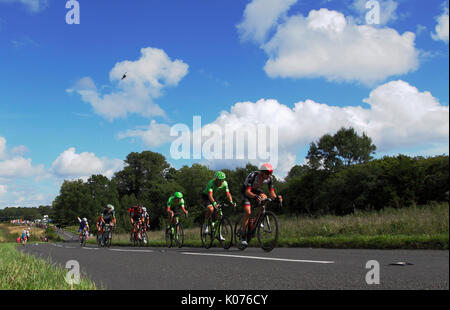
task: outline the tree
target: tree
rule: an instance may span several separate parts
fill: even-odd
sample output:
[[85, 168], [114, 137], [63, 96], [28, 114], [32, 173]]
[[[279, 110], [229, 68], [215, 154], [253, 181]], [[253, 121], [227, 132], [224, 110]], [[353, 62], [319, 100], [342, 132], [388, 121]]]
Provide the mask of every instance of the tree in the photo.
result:
[[348, 167], [353, 164], [359, 163], [365, 163], [369, 161], [374, 157], [370, 156], [375, 153], [376, 146], [372, 144], [372, 140], [364, 132], [362, 136], [359, 136], [353, 128], [346, 129], [342, 127], [337, 133], [332, 136], [329, 134], [322, 136], [317, 143], [312, 142], [307, 157], [309, 165], [312, 169], [324, 169], [328, 171], [335, 172], [344, 167]]

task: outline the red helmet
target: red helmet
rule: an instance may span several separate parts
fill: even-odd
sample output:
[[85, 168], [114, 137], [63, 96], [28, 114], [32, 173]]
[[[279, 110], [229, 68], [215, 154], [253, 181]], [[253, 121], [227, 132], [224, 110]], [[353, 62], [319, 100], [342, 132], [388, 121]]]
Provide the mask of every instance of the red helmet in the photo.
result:
[[260, 171], [268, 171], [271, 175], [273, 172], [273, 168], [271, 164], [269, 163], [264, 163], [266, 164], [262, 164], [260, 168]]

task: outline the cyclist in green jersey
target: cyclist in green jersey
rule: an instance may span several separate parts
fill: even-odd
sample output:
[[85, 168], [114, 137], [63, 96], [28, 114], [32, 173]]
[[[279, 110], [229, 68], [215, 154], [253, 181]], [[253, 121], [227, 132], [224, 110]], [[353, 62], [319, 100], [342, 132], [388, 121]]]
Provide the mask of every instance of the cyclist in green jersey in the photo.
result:
[[214, 208], [217, 208], [217, 203], [213, 197], [214, 193], [220, 190], [225, 190], [228, 199], [231, 204], [235, 207], [237, 206], [234, 202], [229, 190], [228, 184], [226, 180], [226, 175], [221, 171], [216, 171], [214, 179], [210, 180], [207, 185], [205, 189], [202, 193], [202, 203], [206, 208], [205, 217], [203, 226], [203, 230], [206, 235], [208, 232], [208, 228], [206, 224], [211, 215], [214, 211]]
[[175, 194], [168, 199], [166, 206], [166, 210], [168, 214], [168, 224], [167, 229], [170, 229], [170, 222], [171, 224], [174, 216], [175, 216], [175, 212], [178, 216], [179, 212], [180, 207], [187, 217], [188, 213], [188, 212], [185, 208], [185, 203], [183, 198], [183, 194], [180, 192], [176, 192]]

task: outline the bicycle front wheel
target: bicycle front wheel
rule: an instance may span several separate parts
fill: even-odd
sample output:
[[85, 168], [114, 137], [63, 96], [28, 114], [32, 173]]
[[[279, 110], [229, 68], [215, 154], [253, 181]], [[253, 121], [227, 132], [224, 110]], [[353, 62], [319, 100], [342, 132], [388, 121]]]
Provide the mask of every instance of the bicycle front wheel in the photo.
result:
[[262, 218], [258, 221], [257, 225], [257, 233], [258, 241], [261, 247], [264, 251], [269, 252], [273, 250], [276, 246], [278, 242], [278, 237], [279, 233], [278, 222], [276, 215], [271, 211], [267, 211]]
[[225, 249], [229, 249], [233, 244], [233, 228], [231, 222], [228, 218], [224, 217], [221, 221], [219, 229], [219, 238], [221, 246]]
[[207, 225], [208, 232], [206, 234], [203, 229], [203, 224], [200, 228], [200, 232], [202, 244], [205, 248], [209, 249], [212, 245], [214, 240], [213, 235], [214, 235], [213, 228], [211, 224], [211, 222], [210, 221]]
[[166, 246], [169, 248], [173, 247], [172, 246], [172, 242], [173, 238], [172, 237], [171, 230], [172, 228], [171, 227], [167, 229], [166, 230], [165, 238], [166, 242]]
[[184, 233], [183, 228], [181, 223], [177, 223], [175, 231], [175, 241], [176, 245], [180, 248], [183, 246], [184, 242]]

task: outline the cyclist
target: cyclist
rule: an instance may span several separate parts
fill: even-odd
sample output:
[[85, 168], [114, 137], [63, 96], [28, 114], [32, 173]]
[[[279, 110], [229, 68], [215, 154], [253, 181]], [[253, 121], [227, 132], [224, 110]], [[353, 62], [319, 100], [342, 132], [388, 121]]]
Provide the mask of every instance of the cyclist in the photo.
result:
[[103, 218], [103, 212], [101, 212], [96, 223], [97, 229], [97, 236], [102, 235], [104, 231], [104, 226], [105, 222]]
[[[135, 231], [135, 223], [137, 223], [137, 229], [139, 232], [140, 226], [142, 223], [143, 213], [142, 206], [140, 205], [136, 205], [129, 209], [130, 216], [131, 228], [130, 242], [133, 242], [133, 238]], [[140, 236], [137, 237], [140, 238]]]
[[[270, 196], [273, 200], [277, 200], [282, 202], [282, 195], [277, 196], [275, 192], [273, 178], [272, 174], [273, 172], [273, 168], [271, 164], [267, 163], [261, 165], [259, 171], [255, 171], [249, 174], [245, 180], [242, 188], [243, 204], [244, 212], [243, 219], [243, 223], [241, 227], [241, 236], [244, 236], [247, 229], [248, 224], [251, 213], [251, 207], [252, 203], [257, 203], [258, 207], [260, 207], [262, 200], [267, 199], [267, 195], [260, 189], [264, 184], [268, 185]], [[241, 240], [242, 245], [247, 246], [247, 241]], [[262, 210], [259, 208], [258, 211], [257, 216], [259, 216]]]
[[105, 229], [105, 224], [109, 224], [111, 226], [115, 226], [116, 224], [116, 220], [114, 206], [110, 204], [108, 204], [106, 208], [102, 211], [101, 215], [102, 225], [102, 236]]
[[174, 195], [169, 198], [166, 205], [166, 209], [168, 216], [168, 223], [167, 230], [171, 229], [170, 228], [170, 225], [172, 222], [175, 215], [179, 215], [180, 214], [179, 209], [180, 211], [180, 207], [185, 214], [186, 215], [188, 215], [188, 211], [185, 208], [185, 203], [183, 198], [183, 194], [180, 192], [175, 192]]
[[82, 219], [81, 220], [78, 216], [77, 218], [80, 224], [79, 229], [79, 238], [81, 242], [82, 235], [84, 231], [89, 231], [89, 226], [88, 221], [85, 217]]
[[[217, 171], [215, 174], [214, 179], [210, 180], [207, 185], [205, 189], [202, 193], [202, 203], [206, 209], [204, 222], [203, 226], [203, 230], [206, 235], [208, 232], [208, 228], [206, 224], [211, 215], [217, 207], [217, 203], [213, 196], [218, 190], [225, 190], [228, 200], [235, 208], [236, 204], [234, 202], [229, 190], [228, 184], [226, 180], [226, 175], [221, 171]], [[216, 218], [218, 215], [216, 212]]]
[[146, 208], [144, 207], [142, 208], [143, 214], [143, 218], [142, 216], [143, 222], [143, 227], [144, 231], [147, 231], [149, 228], [150, 227], [149, 222], [150, 217], [148, 213]]

